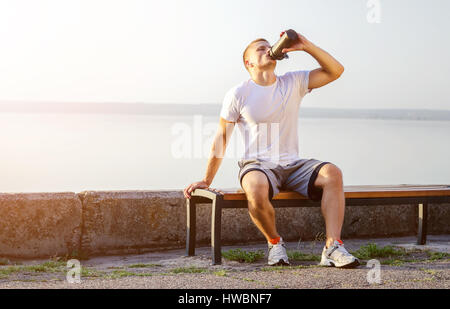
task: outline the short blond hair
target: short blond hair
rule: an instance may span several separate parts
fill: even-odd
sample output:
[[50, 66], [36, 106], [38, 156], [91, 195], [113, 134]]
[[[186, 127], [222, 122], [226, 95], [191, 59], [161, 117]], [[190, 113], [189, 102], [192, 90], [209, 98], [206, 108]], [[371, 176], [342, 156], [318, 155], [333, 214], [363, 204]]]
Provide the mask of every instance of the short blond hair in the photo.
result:
[[252, 44], [262, 41], [264, 41], [268, 43], [269, 43], [266, 39], [262, 38], [257, 38], [259, 39], [254, 40], [248, 44], [243, 53], [243, 60], [244, 66], [248, 72], [248, 69], [246, 65], [245, 66], [246, 55], [249, 48]]

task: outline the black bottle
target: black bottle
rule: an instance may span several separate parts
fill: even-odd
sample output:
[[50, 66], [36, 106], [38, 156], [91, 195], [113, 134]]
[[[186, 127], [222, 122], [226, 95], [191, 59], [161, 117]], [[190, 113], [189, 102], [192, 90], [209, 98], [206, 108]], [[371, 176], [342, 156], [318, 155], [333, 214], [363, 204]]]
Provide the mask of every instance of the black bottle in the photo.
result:
[[288, 48], [295, 44], [298, 40], [298, 36], [295, 30], [290, 29], [285, 31], [283, 35], [280, 38], [271, 48], [269, 52], [269, 55], [272, 59], [277, 60], [281, 60], [287, 58], [289, 57], [286, 53], [282, 53], [283, 48]]

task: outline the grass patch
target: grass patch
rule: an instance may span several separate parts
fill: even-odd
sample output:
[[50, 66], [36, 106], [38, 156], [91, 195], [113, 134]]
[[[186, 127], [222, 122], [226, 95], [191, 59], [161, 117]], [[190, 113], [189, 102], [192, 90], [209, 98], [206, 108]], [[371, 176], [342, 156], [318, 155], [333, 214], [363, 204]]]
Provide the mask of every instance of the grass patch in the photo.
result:
[[131, 268], [147, 268], [156, 267], [160, 267], [163, 265], [159, 264], [150, 264], [138, 263], [136, 264], [132, 264], [126, 267]]
[[66, 261], [58, 260], [50, 260], [43, 263], [34, 265], [30, 265], [20, 266], [19, 269], [21, 269], [25, 271], [43, 273], [50, 273], [65, 272], [67, 271], [66, 266], [67, 266], [67, 262]]
[[256, 280], [249, 278], [242, 278], [243, 281], [252, 282], [256, 282]]
[[375, 258], [390, 258], [404, 256], [408, 255], [405, 249], [395, 249], [394, 247], [390, 246], [379, 247], [374, 243], [369, 243], [369, 244], [362, 246], [357, 250], [351, 253], [356, 257], [363, 260], [369, 260]]
[[180, 273], [203, 273], [208, 272], [208, 269], [195, 267], [196, 266], [193, 266], [189, 267], [182, 267], [171, 269], [170, 272], [173, 273], [177, 274]]
[[116, 270], [106, 275], [106, 277], [114, 279], [119, 278], [131, 276], [133, 276], [137, 275], [136, 273], [127, 271], [125, 270]]
[[409, 251], [403, 248], [395, 248], [391, 246], [378, 247], [375, 243], [369, 243], [368, 245], [362, 246], [356, 251], [352, 252], [353, 255], [362, 260], [368, 260], [376, 258], [385, 258], [379, 261], [381, 264], [395, 266], [400, 266], [406, 263], [430, 262], [438, 260], [450, 259], [450, 254], [443, 252], [434, 252], [427, 250], [426, 251], [416, 250]]
[[149, 277], [154, 275], [150, 273], [138, 273], [136, 274], [135, 275], [135, 276], [142, 277]]
[[435, 270], [421, 268], [421, 270], [425, 272], [426, 273], [433, 275], [433, 276], [437, 274], [438, 272]]
[[60, 269], [56, 270], [56, 269], [52, 267], [48, 267], [43, 265], [29, 265], [25, 266], [19, 267], [19, 271], [24, 270], [22, 271], [28, 272], [45, 273], [50, 272], [52, 273], [56, 271], [61, 271]]
[[405, 260], [393, 259], [389, 259], [381, 261], [380, 260], [380, 264], [394, 266], [401, 266], [406, 262]]
[[[62, 260], [50, 260], [40, 264], [30, 265], [11, 266], [5, 267], [0, 267], [0, 278], [7, 278], [13, 274], [30, 274], [28, 275], [37, 274], [44, 274], [55, 273], [66, 274], [70, 270], [67, 266], [67, 262]], [[101, 277], [104, 273], [91, 268], [81, 266], [80, 277]]]
[[51, 260], [41, 264], [31, 265], [12, 266], [4, 267], [0, 268], [0, 278], [4, 278], [14, 273], [22, 273], [20, 272], [29, 273], [56, 273], [66, 271], [65, 267], [66, 263], [62, 261]]
[[224, 270], [221, 270], [213, 272], [214, 275], [222, 277], [226, 277], [228, 275], [226, 271]]
[[450, 258], [450, 254], [443, 252], [433, 252], [427, 251], [428, 259], [433, 261], [438, 260], [444, 259], [448, 259]]
[[8, 265], [12, 263], [8, 260], [9, 259], [4, 258], [0, 258], [0, 265]]
[[111, 279], [115, 279], [125, 277], [135, 276], [142, 277], [152, 276], [152, 274], [148, 273], [137, 273], [124, 270], [116, 270], [104, 276]]
[[19, 271], [17, 266], [10, 266], [8, 267], [4, 267], [0, 269], [0, 278], [6, 278], [13, 273], [17, 272]]
[[227, 251], [222, 251], [222, 256], [227, 259], [229, 260], [248, 263], [252, 263], [263, 258], [265, 255], [264, 251], [260, 250], [256, 251], [245, 251], [241, 249], [237, 248], [239, 249], [231, 249]]
[[312, 254], [306, 254], [299, 251], [293, 250], [287, 250], [287, 253], [289, 260], [302, 261], [320, 261], [320, 256]]
[[80, 277], [82, 278], [85, 277], [100, 277], [104, 275], [105, 273], [106, 272], [97, 271], [97, 270], [82, 266], [81, 269]]

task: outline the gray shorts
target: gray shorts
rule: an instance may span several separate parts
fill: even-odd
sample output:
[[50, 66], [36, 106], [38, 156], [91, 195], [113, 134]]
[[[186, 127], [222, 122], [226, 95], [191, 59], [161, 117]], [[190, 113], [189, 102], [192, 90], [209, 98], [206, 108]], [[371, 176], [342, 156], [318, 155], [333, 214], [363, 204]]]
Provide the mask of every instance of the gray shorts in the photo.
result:
[[324, 165], [331, 162], [322, 161], [314, 159], [299, 159], [285, 166], [279, 165], [256, 159], [242, 159], [238, 161], [240, 169], [238, 177], [242, 188], [242, 177], [248, 172], [254, 170], [259, 170], [265, 173], [269, 182], [269, 199], [271, 200], [282, 190], [294, 191], [314, 201], [320, 201], [322, 197], [322, 189], [314, 185], [316, 179], [320, 169]]

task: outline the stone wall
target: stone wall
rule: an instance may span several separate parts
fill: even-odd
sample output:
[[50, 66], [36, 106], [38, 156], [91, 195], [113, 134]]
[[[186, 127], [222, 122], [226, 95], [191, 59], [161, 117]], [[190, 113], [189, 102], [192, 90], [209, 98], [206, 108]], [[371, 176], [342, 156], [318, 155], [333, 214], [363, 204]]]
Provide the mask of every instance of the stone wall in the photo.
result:
[[[99, 255], [138, 253], [169, 248], [185, 248], [186, 220], [185, 200], [181, 191], [168, 191], [87, 191], [76, 194], [71, 192], [55, 193], [18, 193], [0, 194], [0, 257], [36, 258], [40, 257], [63, 256], [85, 257]], [[417, 234], [418, 214], [417, 205], [406, 205], [384, 206], [347, 206], [342, 238], [385, 237], [413, 235]], [[277, 229], [286, 241], [313, 240], [325, 232], [324, 222], [319, 207], [314, 208], [276, 208]], [[246, 209], [225, 209], [223, 213], [222, 226], [222, 236], [223, 244], [243, 244], [251, 242], [263, 242], [264, 238], [253, 224]], [[429, 204], [428, 234], [450, 234], [450, 204], [437, 205]], [[210, 235], [211, 210], [209, 204], [199, 204], [197, 212], [197, 245], [209, 245]]]

